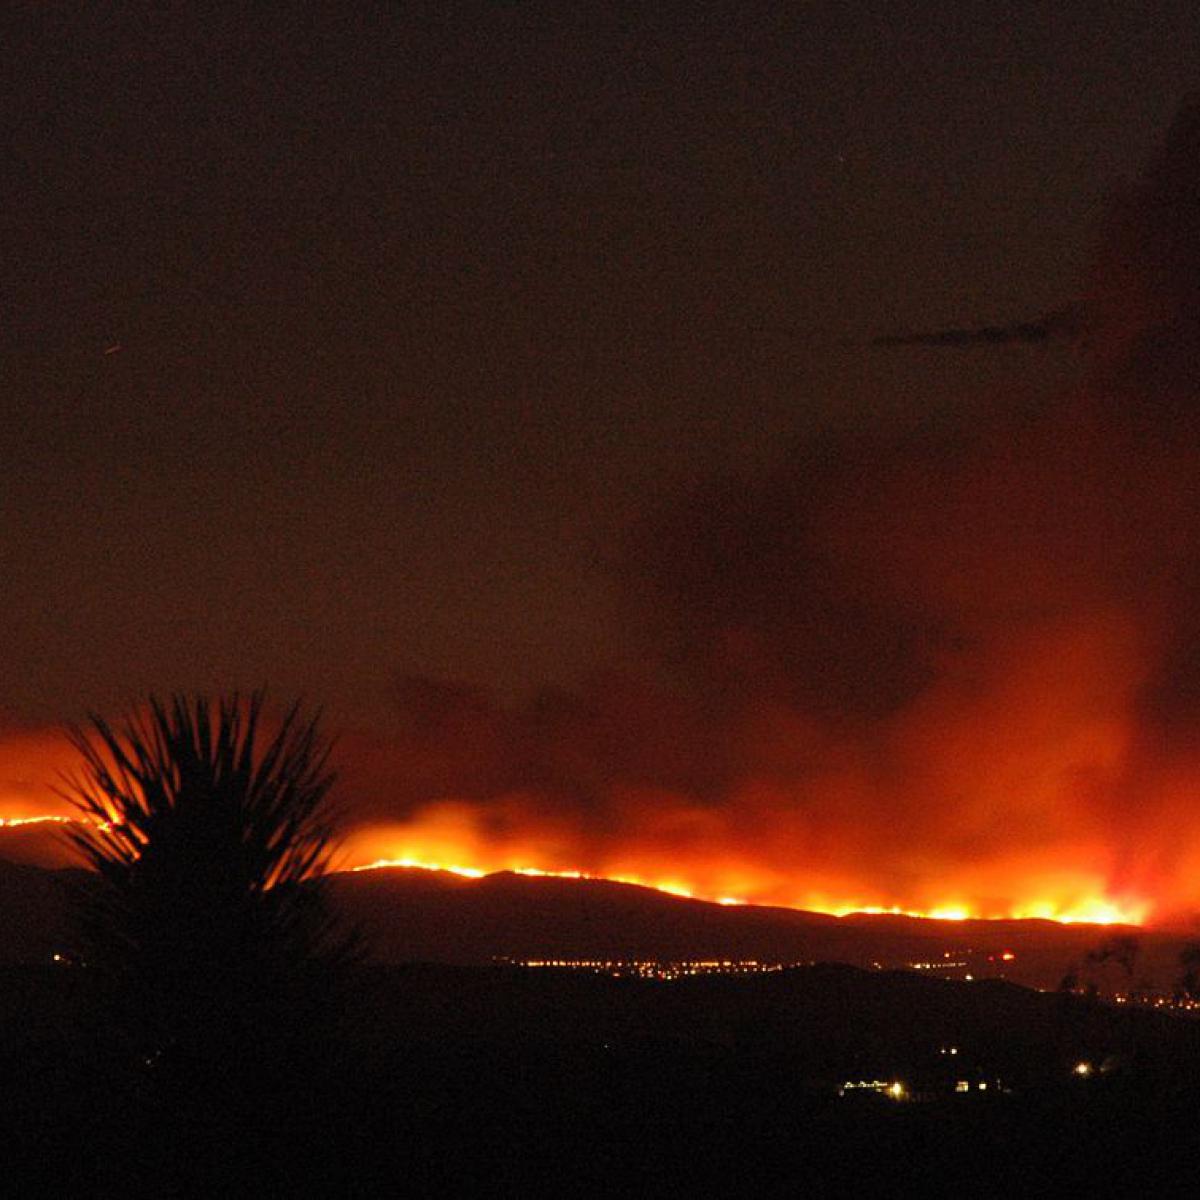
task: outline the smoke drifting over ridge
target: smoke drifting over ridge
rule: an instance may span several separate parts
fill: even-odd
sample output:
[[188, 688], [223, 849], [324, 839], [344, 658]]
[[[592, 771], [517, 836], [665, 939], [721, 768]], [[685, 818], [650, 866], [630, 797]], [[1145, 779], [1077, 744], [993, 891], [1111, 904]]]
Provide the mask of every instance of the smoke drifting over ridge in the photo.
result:
[[770, 476], [711, 480], [636, 530], [625, 567], [633, 611], [673, 682], [669, 689], [627, 679], [602, 681], [585, 697], [547, 699], [532, 712], [502, 714], [463, 690], [408, 682], [399, 696], [421, 789], [448, 799], [396, 837], [396, 853], [419, 857], [423, 837], [497, 865], [565, 867], [683, 881], [703, 892], [769, 900], [961, 908], [986, 914], [1081, 911], [1107, 901], [1126, 914], [1163, 913], [1200, 902], [1200, 814], [1192, 797], [1200, 774], [1200, 512], [1200, 429], [1196, 417], [1200, 338], [1200, 106], [1187, 105], [1143, 178], [1120, 193], [1104, 226], [1083, 300], [1083, 382], [1040, 413], [1015, 401], [961, 426], [829, 435], [801, 446]]
[[396, 685], [394, 730], [344, 738], [345, 792], [359, 822], [345, 848], [348, 863], [383, 857], [494, 869], [519, 866], [633, 877], [710, 896], [826, 907], [874, 905], [995, 915], [1159, 915], [1200, 905], [1200, 518], [1196, 481], [1200, 476], [1200, 105], [1187, 106], [1143, 178], [1122, 192], [1099, 234], [1094, 270], [1081, 302], [1082, 383], [1041, 412], [1015, 398], [966, 423], [826, 435], [801, 445], [768, 475], [711, 479], [633, 529], [621, 569], [630, 615], [646, 646], [646, 671], [601, 677], [576, 694], [547, 694], [525, 709], [505, 709], [465, 685], [408, 679]]

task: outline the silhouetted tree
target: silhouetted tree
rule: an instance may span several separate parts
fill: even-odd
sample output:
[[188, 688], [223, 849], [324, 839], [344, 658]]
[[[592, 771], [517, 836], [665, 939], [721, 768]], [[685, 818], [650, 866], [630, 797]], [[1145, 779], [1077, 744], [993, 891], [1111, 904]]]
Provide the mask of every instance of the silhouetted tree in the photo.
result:
[[340, 934], [324, 901], [319, 878], [334, 845], [335, 814], [330, 802], [329, 744], [294, 705], [272, 736], [263, 736], [263, 695], [256, 692], [247, 698], [150, 700], [145, 711], [115, 728], [98, 716], [69, 733], [84, 762], [65, 790], [85, 820], [69, 834], [98, 877], [79, 893], [80, 954], [111, 1000], [110, 1027], [132, 1039], [129, 1049], [160, 1077], [213, 1080], [223, 1073], [262, 1077], [269, 1066], [303, 1058], [303, 1046], [328, 1037], [339, 980], [353, 955], [352, 940]]
[[1200, 997], [1200, 943], [1190, 942], [1184, 946], [1179, 955], [1179, 963], [1181, 974], [1176, 985], [1176, 994], [1180, 999], [1195, 1000]]
[[1134, 935], [1123, 934], [1110, 937], [1094, 949], [1088, 952], [1085, 962], [1096, 967], [1101, 967], [1105, 964], [1111, 962], [1119, 966], [1127, 981], [1132, 979], [1140, 947], [1140, 940]]
[[1072, 963], [1068, 968], [1058, 984], [1057, 990], [1062, 993], [1072, 993], [1078, 990], [1080, 986], [1080, 971], [1078, 963]]

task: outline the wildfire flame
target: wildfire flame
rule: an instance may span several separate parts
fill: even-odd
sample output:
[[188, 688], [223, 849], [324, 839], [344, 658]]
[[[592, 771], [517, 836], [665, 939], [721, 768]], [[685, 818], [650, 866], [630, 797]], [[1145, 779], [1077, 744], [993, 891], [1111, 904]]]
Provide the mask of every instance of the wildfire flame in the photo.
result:
[[[1017, 905], [1006, 912], [984, 914], [961, 905], [939, 906], [926, 910], [831, 901], [822, 899], [777, 906], [838, 916], [857, 914], [902, 916], [951, 922], [975, 919], [1024, 918], [1049, 920], [1064, 924], [1139, 925], [1143, 923], [1147, 906], [1137, 904], [1123, 906], [1101, 898], [1078, 901], [1067, 908], [1059, 908], [1050, 900]], [[724, 896], [705, 896], [680, 885], [636, 876], [596, 875], [576, 870], [554, 870], [516, 866], [501, 869], [523, 876], [574, 879], [594, 879], [646, 887], [672, 895], [708, 901], [726, 906], [744, 906], [755, 902], [743, 898]], [[492, 873], [485, 868], [404, 858], [382, 858], [350, 868], [353, 872], [400, 868], [445, 872], [476, 880]]]
[[72, 823], [72, 818], [64, 816], [48, 815], [44, 816], [37, 816], [10, 818], [0, 818], [0, 828], [13, 828], [32, 825], [51, 824], [63, 825]]
[[[466, 806], [440, 805], [407, 827], [366, 828], [353, 835], [343, 848], [340, 868], [357, 872], [398, 868], [443, 871], [474, 880], [501, 871], [534, 877], [604, 880], [647, 887], [673, 895], [727, 905], [766, 905], [843, 916], [854, 913], [898, 915], [943, 921], [1034, 918], [1065, 923], [1141, 925], [1152, 915], [1152, 904], [1138, 897], [1112, 897], [1102, 892], [1099, 880], [1084, 873], [1043, 874], [1039, 884], [1029, 870], [1030, 886], [1042, 888], [1012, 902], [979, 903], [963, 897], [922, 904], [884, 903], [847, 885], [841, 893], [805, 887], [802, 870], [789, 885], [742, 862], [698, 863], [694, 873], [682, 862], [658, 865], [642, 856], [627, 855], [626, 866], [614, 858], [594, 869], [554, 863], [539, 848], [488, 844], [473, 831]], [[870, 878], [870, 864], [864, 865], [863, 876]], [[713, 879], [721, 880], [720, 888], [707, 885]]]
[[[840, 916], [855, 914], [896, 915], [950, 922], [972, 919], [1034, 918], [1066, 923], [1142, 925], [1152, 910], [1148, 903], [1134, 899], [1116, 900], [1100, 895], [1033, 898], [994, 909], [963, 902], [936, 903], [923, 907], [876, 903], [871, 900], [796, 889], [789, 899], [756, 890], [751, 874], [746, 874], [746, 888], [735, 894], [711, 892], [695, 882], [677, 865], [670, 871], [588, 870], [527, 864], [507, 852], [490, 852], [463, 839], [457, 853], [449, 852], [445, 835], [434, 837], [415, 826], [405, 838], [394, 830], [364, 830], [353, 836], [343, 848], [336, 870], [363, 872], [396, 868], [443, 872], [474, 880], [502, 870], [529, 877], [608, 881], [650, 888], [670, 895], [732, 906], [761, 904]], [[57, 814], [0, 818], [0, 830], [44, 825], [61, 827], [76, 822], [79, 818]], [[369, 848], [400, 844], [403, 850], [375, 855]]]
[[[978, 919], [1041, 919], [1065, 924], [1142, 925], [1149, 906], [1137, 902], [1123, 905], [1101, 898], [1088, 898], [1060, 907], [1050, 900], [1018, 904], [1006, 911], [983, 912], [960, 905], [936, 906], [928, 910], [819, 899], [772, 906], [827, 914], [841, 917], [854, 914], [893, 915], [950, 922]], [[756, 902], [738, 897], [703, 895], [679, 884], [630, 875], [600, 875], [576, 870], [551, 870], [532, 867], [513, 866], [498, 869], [524, 876], [572, 879], [591, 879], [635, 885], [686, 898], [702, 900], [726, 906], [745, 906]], [[484, 868], [401, 857], [380, 859], [350, 867], [353, 872], [401, 868], [444, 872], [472, 879], [482, 878], [494, 872]]]

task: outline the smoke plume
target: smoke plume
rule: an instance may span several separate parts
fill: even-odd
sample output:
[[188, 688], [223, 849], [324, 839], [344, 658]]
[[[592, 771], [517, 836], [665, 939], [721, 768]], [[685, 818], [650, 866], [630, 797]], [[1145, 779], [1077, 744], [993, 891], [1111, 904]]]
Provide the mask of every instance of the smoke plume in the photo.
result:
[[1052, 320], [985, 333], [993, 340], [1028, 340], [1070, 327], [1081, 352], [1080, 385], [1037, 412], [1018, 402], [914, 431], [822, 435], [797, 447], [771, 475], [712, 479], [645, 518], [632, 533], [622, 577], [651, 667], [644, 678], [603, 678], [579, 696], [547, 696], [524, 712], [504, 711], [462, 688], [408, 680], [397, 691], [408, 814], [390, 835], [396, 848], [486, 859], [489, 866], [524, 864], [678, 880], [704, 893], [785, 902], [864, 903], [983, 912], [1163, 914], [1200, 902], [1200, 818], [1192, 801], [1200, 726], [1200, 435], [1195, 414], [1200, 344], [1200, 105], [1187, 105], [1148, 170], [1113, 200], [1081, 298]]

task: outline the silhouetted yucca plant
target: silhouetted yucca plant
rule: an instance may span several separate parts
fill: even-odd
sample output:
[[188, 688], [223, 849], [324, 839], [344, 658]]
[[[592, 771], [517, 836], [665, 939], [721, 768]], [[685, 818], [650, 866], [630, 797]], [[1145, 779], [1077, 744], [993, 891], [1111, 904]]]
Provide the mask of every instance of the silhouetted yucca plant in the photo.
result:
[[167, 704], [152, 698], [144, 712], [114, 727], [98, 716], [68, 732], [84, 763], [64, 790], [85, 820], [68, 835], [100, 878], [82, 892], [77, 911], [82, 956], [110, 988], [127, 1027], [151, 1060], [160, 1057], [184, 1063], [216, 1062], [259, 1051], [325, 1014], [335, 980], [353, 955], [352, 941], [340, 935], [326, 906], [319, 878], [334, 847], [335, 813], [330, 802], [329, 744], [294, 705], [271, 735], [263, 734], [263, 695], [220, 699], [173, 697]]

